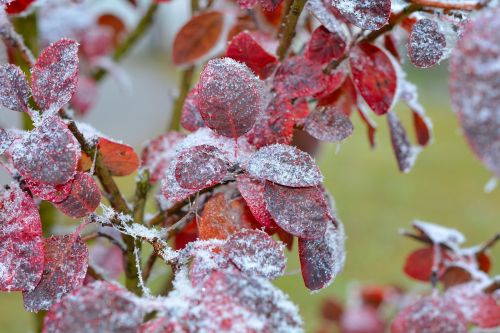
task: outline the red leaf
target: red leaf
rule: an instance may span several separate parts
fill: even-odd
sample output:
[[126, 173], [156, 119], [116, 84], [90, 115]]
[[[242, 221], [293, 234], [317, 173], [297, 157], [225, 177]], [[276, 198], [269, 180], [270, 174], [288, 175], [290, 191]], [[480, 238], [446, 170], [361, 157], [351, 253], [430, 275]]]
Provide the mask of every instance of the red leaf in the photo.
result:
[[345, 139], [351, 135], [353, 131], [353, 126], [350, 120], [340, 108], [333, 106], [321, 107], [310, 113], [304, 124], [304, 130], [317, 139], [324, 141], [338, 142]]
[[11, 64], [5, 64], [0, 67], [0, 105], [5, 108], [15, 111], [22, 112], [26, 111], [28, 107], [27, 105], [29, 96], [29, 90], [25, 75], [19, 67]]
[[34, 290], [27, 292], [23, 292], [24, 305], [27, 310], [35, 312], [42, 310], [48, 310], [52, 304], [58, 300], [64, 295], [81, 286], [85, 277], [88, 265], [89, 255], [87, 247], [78, 234], [71, 234], [62, 236], [53, 236], [44, 240], [45, 253], [44, 266], [42, 278]]
[[322, 193], [317, 187], [292, 188], [283, 186], [266, 181], [264, 196], [267, 208], [277, 225], [289, 233], [296, 236], [309, 239], [317, 239], [323, 237], [330, 219], [328, 208]]
[[368, 115], [363, 112], [359, 107], [358, 109], [358, 113], [361, 119], [366, 126], [367, 130], [367, 134], [369, 139], [370, 146], [372, 149], [375, 148], [376, 144], [376, 138], [375, 136], [377, 128], [376, 124], [369, 118], [368, 119]]
[[274, 77], [274, 85], [277, 92], [290, 98], [305, 97], [314, 95], [324, 90], [327, 86], [326, 78], [323, 73], [321, 64], [310, 60], [304, 57], [299, 57], [297, 56], [286, 59], [278, 68]]
[[254, 124], [257, 116], [261, 112], [263, 100], [263, 82], [258, 79], [246, 66], [229, 58], [210, 60], [202, 72], [198, 86], [199, 100], [198, 106], [201, 115], [206, 125], [217, 133], [224, 136], [235, 138], [244, 134], [250, 130]]
[[89, 174], [78, 172], [75, 176], [69, 196], [63, 201], [56, 204], [56, 207], [65, 214], [73, 218], [81, 218], [95, 211], [99, 205], [101, 197], [99, 187], [93, 178]]
[[175, 239], [175, 249], [178, 250], [185, 248], [187, 244], [194, 241], [198, 239], [198, 234], [197, 219], [193, 218], [181, 231], [176, 234]]
[[68, 39], [62, 39], [52, 44], [43, 51], [34, 65], [31, 70], [31, 88], [33, 96], [38, 106], [44, 111], [57, 111], [70, 101], [76, 89], [78, 77], [78, 42]]
[[[428, 247], [414, 250], [406, 259], [404, 267], [404, 272], [410, 277], [420, 281], [426, 282], [430, 282], [431, 280], [434, 256], [434, 251], [433, 247]], [[438, 276], [442, 274], [444, 270], [444, 260], [449, 258], [445, 251], [441, 250], [441, 259], [438, 264]]]
[[177, 34], [174, 41], [172, 50], [173, 50], [172, 58], [175, 65], [180, 65], [191, 64], [209, 52], [215, 45], [221, 36], [224, 22], [224, 17], [222, 13], [217, 11], [207, 11], [194, 16], [183, 26]]
[[431, 127], [427, 117], [417, 112], [412, 112], [413, 117], [413, 121], [416, 134], [417, 141], [419, 145], [424, 146], [425, 146], [430, 143], [431, 139]]
[[10, 2], [5, 6], [5, 8], [6, 12], [10, 14], [18, 14], [23, 12], [35, 1], [33, 0], [15, 0]]
[[359, 0], [355, 1], [351, 0], [333, 0], [332, 5], [336, 7], [343, 16], [353, 24], [363, 29], [370, 30], [377, 30], [379, 29], [388, 23], [391, 12], [391, 0]]
[[265, 227], [272, 228], [277, 227], [275, 223], [267, 209], [264, 198], [264, 187], [265, 183], [246, 174], [237, 176], [237, 183], [238, 189], [245, 200], [250, 210], [255, 218], [261, 225]]
[[66, 183], [57, 185], [52, 185], [39, 183], [30, 179], [26, 180], [26, 184], [33, 195], [38, 197], [43, 200], [49, 201], [53, 203], [57, 203], [62, 201], [66, 199], [70, 194], [73, 182], [73, 179], [72, 179]]
[[272, 238], [263, 231], [255, 230], [244, 230], [230, 236], [224, 247], [227, 256], [240, 271], [251, 276], [260, 276], [269, 279], [274, 279], [284, 274], [286, 264], [286, 260], [283, 252], [283, 248]]
[[395, 68], [391, 60], [383, 50], [372, 44], [363, 43], [355, 47], [351, 50], [349, 58], [353, 82], [357, 89], [368, 105], [378, 116], [387, 113], [393, 106], [397, 85], [397, 77]]
[[259, 2], [262, 8], [267, 11], [272, 11], [276, 10], [283, 0], [259, 0]]
[[277, 59], [273, 53], [269, 52], [259, 43], [259, 39], [271, 44], [271, 39], [265, 35], [244, 31], [233, 37], [233, 38], [227, 48], [226, 55], [228, 57], [245, 64], [262, 79], [264, 79], [270, 74], [270, 70], [273, 66], [272, 65], [276, 63]]
[[319, 169], [315, 164], [311, 156], [304, 152], [294, 147], [288, 145], [274, 144], [275, 145], [265, 146], [251, 156], [246, 166], [247, 171], [253, 176], [260, 179], [265, 179], [282, 185], [294, 187], [302, 187], [318, 185], [323, 178]]
[[304, 54], [305, 57], [313, 61], [325, 64], [331, 61], [340, 59], [344, 55], [347, 46], [344, 35], [342, 35], [338, 32], [331, 32], [323, 26], [319, 26], [313, 33], [310, 39]]
[[80, 76], [77, 85], [75, 93], [71, 100], [71, 104], [74, 109], [80, 117], [86, 115], [94, 106], [97, 101], [99, 93], [98, 87], [95, 81], [85, 76]]
[[500, 20], [497, 19], [500, 14], [500, 8], [495, 8], [481, 13], [468, 23], [461, 37], [451, 55], [449, 70], [450, 74], [449, 83], [453, 109], [457, 113], [465, 135], [472, 149], [483, 162], [488, 169], [500, 177], [500, 133], [498, 129], [500, 125], [500, 109], [497, 104], [500, 99], [500, 90], [499, 71], [498, 67], [493, 65], [492, 60], [500, 58], [500, 34], [496, 33], [500, 28]]
[[180, 153], [176, 164], [175, 175], [177, 182], [182, 188], [200, 190], [214, 185], [221, 182], [225, 177], [230, 166], [229, 162], [225, 159], [222, 151], [210, 145], [200, 145], [185, 150]]
[[34, 203], [32, 198], [22, 191], [14, 182], [9, 189], [0, 191], [0, 264], [2, 268], [0, 271], [0, 290], [5, 291], [23, 290], [28, 291], [33, 289], [40, 280], [43, 270], [43, 250], [42, 227], [38, 210]]
[[139, 158], [131, 146], [124, 144], [112, 141], [103, 137], [99, 137], [98, 148], [102, 156], [102, 161], [104, 165], [110, 172], [114, 176], [126, 176], [131, 174], [137, 170], [139, 166]]
[[202, 127], [204, 127], [204, 122], [202, 118], [198, 109], [198, 91], [196, 86], [189, 93], [186, 98], [182, 109], [180, 123], [182, 127], [189, 131], [193, 132]]
[[184, 138], [183, 134], [176, 132], [168, 132], [170, 133], [163, 134], [147, 143], [147, 144], [142, 153], [142, 165], [150, 170], [150, 178], [153, 183], [161, 179], [165, 173], [172, 159], [175, 155], [175, 146]]
[[413, 115], [413, 122], [416, 134], [416, 139], [417, 143], [421, 146], [425, 146], [431, 143], [432, 135], [432, 123], [430, 119], [425, 115], [425, 110], [418, 100], [418, 96], [417, 87], [413, 84], [405, 80], [400, 80], [400, 98], [405, 101], [408, 106], [411, 110]]
[[406, 173], [410, 171], [414, 164], [418, 150], [411, 146], [406, 135], [406, 131], [402, 125], [394, 112], [389, 112], [387, 115], [391, 139], [392, 146], [397, 160], [400, 171]]
[[449, 264], [441, 275], [439, 279], [443, 284], [445, 291], [451, 287], [465, 283], [471, 281], [473, 277], [472, 274], [473, 274], [468, 268], [456, 265]]
[[446, 39], [444, 33], [440, 31], [440, 28], [437, 22], [433, 20], [424, 18], [420, 20], [412, 26], [412, 29], [408, 41], [408, 51], [411, 62], [416, 66], [422, 68], [428, 68], [439, 62], [443, 55], [446, 47]]
[[13, 161], [16, 168], [23, 177], [41, 183], [53, 185], [64, 184], [73, 178], [81, 152], [79, 144], [64, 122], [58, 116], [45, 118], [42, 123], [24, 137], [22, 141], [14, 146], [13, 157]]
[[394, 320], [391, 326], [391, 333], [415, 333], [419, 332], [434, 333], [467, 333], [467, 328], [465, 318], [459, 310], [456, 305], [450, 303], [437, 296], [427, 296], [422, 298], [415, 303], [403, 309]]
[[302, 276], [306, 287], [311, 290], [318, 290], [323, 288], [330, 284], [333, 280], [342, 270], [344, 266], [345, 254], [344, 242], [345, 238], [344, 230], [342, 224], [337, 220], [335, 226], [330, 220], [325, 233], [322, 238], [314, 239], [309, 239], [299, 238], [298, 247], [299, 245], [299, 255], [301, 266]]
[[144, 311], [142, 307], [137, 304], [135, 296], [126, 290], [114, 284], [101, 281], [97, 281], [88, 285], [80, 287], [62, 298], [52, 306], [45, 317], [43, 333], [65, 333], [69, 332], [78, 333], [98, 332], [117, 333], [129, 333], [136, 332], [144, 317]]

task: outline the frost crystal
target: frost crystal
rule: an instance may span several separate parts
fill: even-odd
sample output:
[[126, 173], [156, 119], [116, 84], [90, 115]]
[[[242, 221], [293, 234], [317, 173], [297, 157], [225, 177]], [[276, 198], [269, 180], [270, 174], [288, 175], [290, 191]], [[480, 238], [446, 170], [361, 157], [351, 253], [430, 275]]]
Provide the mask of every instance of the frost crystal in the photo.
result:
[[25, 75], [24, 74], [19, 67], [11, 64], [5, 64], [0, 67], [0, 105], [8, 109], [15, 111], [22, 112], [27, 110], [27, 106], [29, 95], [29, 90]]
[[408, 48], [410, 59], [415, 66], [422, 68], [428, 68], [439, 62], [443, 55], [446, 47], [446, 40], [445, 35], [441, 32], [438, 24], [436, 21], [429, 19], [422, 19], [413, 25], [408, 42]]
[[353, 24], [363, 29], [370, 30], [376, 30], [387, 24], [391, 13], [391, 0], [333, 0], [332, 5], [339, 10], [342, 15]]

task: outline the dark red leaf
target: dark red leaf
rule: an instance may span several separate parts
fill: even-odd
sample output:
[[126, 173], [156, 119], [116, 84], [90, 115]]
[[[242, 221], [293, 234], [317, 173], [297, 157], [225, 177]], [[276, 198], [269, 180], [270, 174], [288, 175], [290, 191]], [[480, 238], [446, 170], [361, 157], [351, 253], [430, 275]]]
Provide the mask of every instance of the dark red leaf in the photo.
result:
[[52, 304], [58, 300], [64, 295], [81, 286], [85, 277], [88, 265], [89, 255], [87, 247], [78, 234], [70, 234], [61, 236], [52, 236], [44, 241], [45, 254], [43, 274], [40, 281], [34, 290], [27, 292], [23, 292], [24, 305], [27, 310], [37, 312], [41, 310], [48, 310]]
[[31, 88], [33, 96], [38, 106], [44, 111], [57, 111], [70, 101], [76, 89], [78, 77], [78, 42], [68, 39], [62, 39], [52, 44], [43, 51], [34, 65], [31, 70]]
[[267, 208], [277, 225], [291, 234], [300, 237], [308, 239], [318, 239], [324, 236], [328, 224], [330, 220], [330, 215], [324, 197], [320, 190], [316, 187], [293, 188], [283, 186], [266, 181], [264, 196]]
[[446, 47], [446, 39], [444, 33], [440, 31], [440, 27], [436, 21], [425, 18], [420, 20], [412, 26], [412, 29], [408, 41], [408, 51], [411, 62], [416, 66], [422, 68], [428, 68], [439, 62], [443, 55]]
[[175, 239], [175, 249], [178, 250], [185, 248], [187, 244], [198, 239], [198, 235], [197, 218], [195, 217], [179, 232], [176, 234]]
[[102, 281], [97, 281], [88, 285], [80, 287], [62, 298], [52, 306], [45, 317], [43, 333], [65, 333], [69, 332], [78, 333], [98, 332], [117, 333], [135, 333], [143, 320], [144, 314], [144, 310], [137, 302], [135, 295], [120, 287], [118, 285]]
[[255, 218], [261, 225], [265, 227], [272, 228], [277, 227], [275, 223], [267, 209], [264, 198], [264, 189], [265, 183], [261, 180], [256, 179], [246, 174], [237, 176], [237, 183], [238, 189], [245, 200], [250, 210]]
[[65, 214], [73, 218], [81, 218], [95, 211], [98, 206], [99, 206], [101, 197], [100, 190], [96, 182], [89, 174], [78, 172], [75, 176], [69, 196], [63, 201], [56, 204], [56, 207]]
[[16, 0], [9, 2], [5, 7], [6, 12], [10, 14], [18, 14], [23, 12], [36, 0]]
[[397, 85], [397, 77], [395, 68], [391, 60], [383, 50], [373, 44], [363, 43], [355, 47], [351, 50], [349, 58], [353, 82], [357, 89], [368, 105], [378, 116], [386, 113], [392, 108], [394, 101]]
[[185, 150], [180, 153], [176, 164], [175, 175], [177, 182], [182, 188], [199, 190], [204, 188], [209, 187], [221, 182], [225, 177], [230, 166], [229, 162], [225, 159], [222, 151], [210, 145], [200, 145]]
[[[414, 250], [406, 259], [404, 267], [404, 272], [410, 277], [420, 281], [427, 282], [431, 281], [432, 272], [434, 257], [434, 251], [433, 247], [428, 247]], [[438, 263], [438, 276], [442, 274], [445, 267], [444, 264], [444, 260], [449, 258], [445, 251], [441, 250], [441, 259]]]
[[204, 127], [204, 122], [202, 118], [198, 109], [198, 91], [196, 86], [188, 94], [186, 98], [182, 109], [180, 123], [182, 127], [189, 131], [193, 132], [202, 127]]
[[131, 174], [137, 170], [139, 166], [139, 158], [131, 146], [113, 141], [103, 137], [99, 137], [98, 148], [102, 156], [102, 161], [104, 165], [110, 172], [114, 176], [126, 176]]
[[473, 277], [472, 272], [468, 269], [464, 267], [455, 265], [448, 265], [444, 271], [441, 275], [439, 279], [443, 284], [445, 290], [451, 287], [465, 283], [471, 281]]
[[310, 155], [294, 147], [288, 145], [274, 144], [275, 145], [266, 146], [262, 148], [250, 157], [246, 166], [246, 170], [254, 177], [271, 181], [282, 185], [296, 187], [302, 187], [318, 185], [323, 178], [319, 169]]
[[344, 266], [345, 254], [344, 242], [345, 238], [344, 230], [342, 225], [338, 220], [335, 225], [329, 220], [326, 231], [323, 236], [317, 239], [309, 239], [299, 238], [298, 244], [302, 275], [306, 287], [311, 290], [318, 290], [323, 288], [330, 284], [333, 280], [342, 270]]
[[43, 122], [25, 136], [23, 140], [14, 146], [13, 153], [13, 161], [16, 168], [22, 176], [27, 179], [46, 184], [54, 185], [63, 184], [72, 179], [75, 173], [78, 161], [81, 154], [80, 147], [76, 139], [62, 120], [56, 116], [44, 118]]
[[331, 61], [340, 59], [344, 55], [347, 46], [344, 35], [342, 35], [338, 32], [331, 32], [323, 26], [319, 26], [313, 33], [310, 39], [304, 54], [305, 57], [313, 61], [323, 64], [327, 63]]
[[398, 48], [397, 42], [393, 34], [389, 33], [384, 35], [384, 48], [399, 62], [401, 62], [401, 57]]
[[375, 136], [377, 128], [376, 124], [369, 118], [367, 114], [365, 114], [359, 107], [358, 109], [358, 113], [361, 119], [366, 126], [367, 130], [368, 139], [369, 139], [370, 146], [372, 149], [375, 148], [376, 144], [376, 138]]
[[331, 299], [326, 299], [323, 301], [322, 308], [322, 315], [323, 319], [334, 322], [339, 322], [342, 316], [344, 310], [342, 304], [338, 301], [334, 299], [330, 298]]
[[351, 135], [353, 131], [353, 125], [349, 118], [340, 108], [333, 106], [327, 107], [320, 107], [311, 113], [309, 115], [304, 124], [304, 130], [317, 139], [323, 141], [339, 142], [345, 139]]
[[6, 108], [14, 111], [23, 112], [27, 110], [27, 106], [29, 95], [29, 90], [25, 75], [19, 67], [11, 64], [5, 64], [0, 67], [0, 105]]
[[45, 184], [34, 181], [30, 179], [26, 180], [26, 184], [33, 195], [37, 196], [43, 200], [49, 201], [53, 203], [57, 203], [62, 201], [66, 199], [70, 194], [73, 182], [73, 179], [64, 184], [54, 185]]
[[222, 13], [217, 11], [207, 11], [194, 16], [183, 26], [177, 34], [174, 41], [172, 50], [173, 50], [172, 56], [174, 64], [179, 65], [183, 65], [192, 63], [208, 53], [215, 45], [220, 38], [223, 30], [224, 17]]
[[2, 268], [0, 271], [0, 290], [5, 291], [30, 291], [39, 283], [43, 270], [43, 250], [42, 227], [38, 210], [32, 198], [20, 189], [14, 182], [8, 190], [0, 190], [0, 265]]
[[278, 68], [274, 77], [274, 84], [277, 92], [289, 98], [305, 97], [314, 95], [324, 90], [327, 86], [326, 78], [323, 72], [322, 65], [303, 57], [296, 56], [286, 59]]
[[170, 133], [163, 134], [147, 143], [142, 153], [142, 165], [150, 170], [150, 179], [152, 183], [156, 182], [162, 178], [170, 163], [175, 154], [175, 146], [184, 138], [183, 134], [176, 132], [168, 132]]
[[391, 13], [391, 0], [333, 0], [332, 5], [336, 7], [343, 16], [353, 24], [363, 29], [370, 30], [377, 30], [387, 24]]
[[407, 137], [406, 131], [402, 125], [394, 112], [388, 112], [387, 117], [390, 133], [392, 146], [397, 160], [400, 171], [406, 173], [410, 171], [414, 164], [418, 151], [416, 148], [412, 147]]
[[198, 85], [199, 101], [198, 105], [200, 113], [206, 125], [217, 133], [224, 136], [235, 138], [244, 134], [250, 130], [254, 124], [258, 114], [261, 112], [263, 100], [263, 82], [258, 79], [246, 66], [229, 58], [210, 60], [201, 74], [200, 80]]
[[425, 146], [430, 143], [431, 139], [431, 127], [427, 117], [417, 112], [412, 112], [415, 131], [418, 144], [422, 146]]

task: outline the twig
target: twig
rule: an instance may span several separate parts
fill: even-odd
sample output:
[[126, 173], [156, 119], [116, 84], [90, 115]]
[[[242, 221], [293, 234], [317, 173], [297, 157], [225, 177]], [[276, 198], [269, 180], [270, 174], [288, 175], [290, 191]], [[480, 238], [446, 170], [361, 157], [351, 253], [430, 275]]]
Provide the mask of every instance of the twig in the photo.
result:
[[143, 279], [146, 283], [147, 282], [150, 276], [154, 265], [158, 257], [156, 252], [154, 251], [153, 251], [148, 258], [148, 259], [145, 264], [143, 270]]
[[280, 60], [284, 59], [288, 50], [289, 49], [296, 32], [295, 31], [296, 26], [301, 13], [307, 1], [308, 0], [294, 0], [292, 4], [288, 13], [285, 18], [283, 30], [281, 36], [279, 45], [277, 50], [277, 54]]
[[500, 241], [500, 231], [493, 236], [493, 237], [480, 247], [478, 251], [479, 253], [484, 252], [496, 245], [496, 243]]
[[449, 10], [458, 10], [469, 11], [476, 10], [482, 8], [485, 4], [479, 1], [475, 3], [464, 3], [459, 1], [455, 2], [451, 2], [447, 1], [443, 2], [438, 0], [411, 0], [411, 3], [422, 6], [429, 7], [444, 9]]

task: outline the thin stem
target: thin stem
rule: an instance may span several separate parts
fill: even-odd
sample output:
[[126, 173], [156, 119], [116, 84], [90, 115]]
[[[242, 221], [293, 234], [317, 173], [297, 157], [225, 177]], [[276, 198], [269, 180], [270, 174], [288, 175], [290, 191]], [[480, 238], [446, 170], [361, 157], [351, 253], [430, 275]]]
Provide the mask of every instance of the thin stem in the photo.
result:
[[483, 7], [483, 2], [479, 1], [475, 3], [464, 3], [460, 1], [454, 2], [449, 1], [429, 0], [411, 0], [411, 3], [422, 6], [429, 7], [444, 9], [449, 10], [459, 10], [470, 11], [479, 9]]
[[496, 245], [496, 243], [500, 241], [500, 232], [498, 233], [496, 233], [493, 237], [480, 247], [479, 251], [477, 252], [484, 252]]
[[284, 59], [295, 35], [295, 31], [298, 20], [307, 0], [294, 0], [287, 15], [286, 14], [285, 22], [277, 51], [277, 54], [280, 60]]
[[146, 283], [150, 276], [154, 265], [158, 257], [155, 251], [153, 251], [150, 255], [148, 259], [145, 264], [143, 271], [143, 279]]

